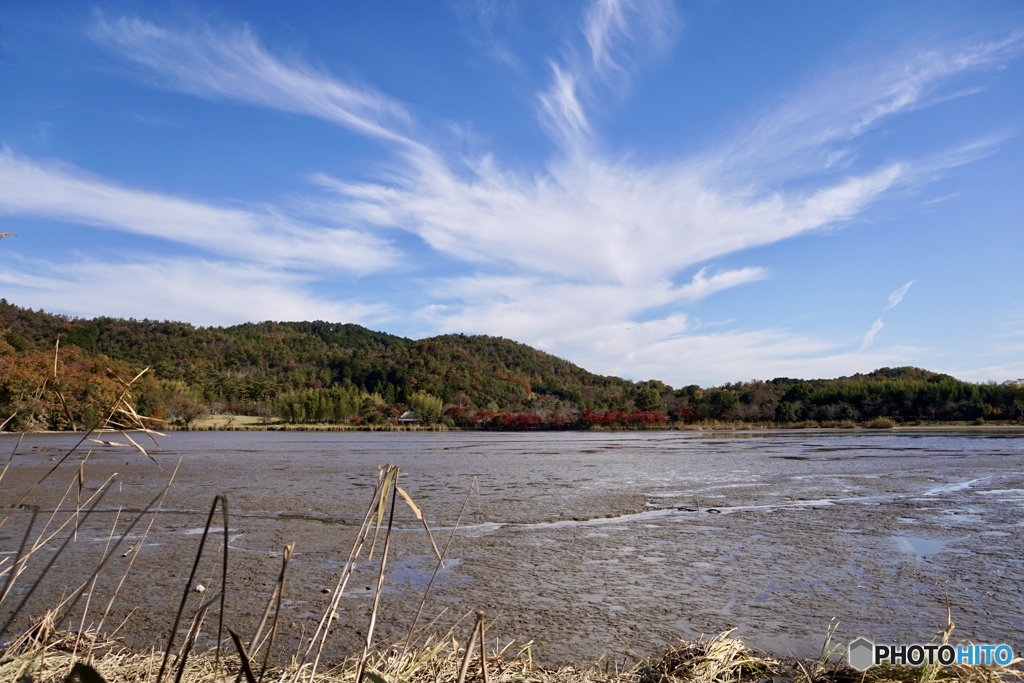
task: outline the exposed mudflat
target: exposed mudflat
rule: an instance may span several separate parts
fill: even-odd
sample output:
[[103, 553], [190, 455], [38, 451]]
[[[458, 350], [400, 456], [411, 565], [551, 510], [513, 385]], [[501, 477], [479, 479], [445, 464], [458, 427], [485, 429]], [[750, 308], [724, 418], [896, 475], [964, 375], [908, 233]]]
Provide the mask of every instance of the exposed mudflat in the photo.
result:
[[[105, 550], [112, 526], [121, 533], [162, 488], [181, 457], [179, 473], [144, 544], [125, 556], [151, 519], [146, 516], [112, 554], [90, 598], [88, 623], [97, 619], [133, 555], [138, 555], [104, 628], [110, 630], [129, 617], [118, 634], [127, 644], [142, 648], [166, 642], [214, 495], [229, 499], [231, 560], [225, 623], [248, 638], [267, 603], [286, 543], [296, 544], [286, 585], [282, 631], [274, 650], [284, 657], [323, 614], [367, 505], [378, 465], [391, 462], [402, 466], [401, 484], [421, 506], [441, 547], [447, 538], [474, 475], [479, 483], [425, 609], [425, 623], [444, 611], [433, 631], [478, 608], [497, 621], [488, 633], [500, 638], [529, 637], [540, 641], [534, 652], [545, 663], [650, 654], [679, 636], [693, 637], [735, 627], [747, 643], [781, 654], [817, 655], [831, 617], [840, 618], [839, 642], [861, 635], [902, 642], [928, 641], [946, 622], [947, 599], [956, 625], [955, 641], [1024, 643], [1024, 438], [1013, 434], [859, 433], [553, 433], [520, 435], [461, 433], [177, 433], [160, 439], [159, 468], [133, 449], [96, 445], [85, 466], [83, 501], [116, 471], [116, 480], [26, 604], [25, 615], [38, 615], [88, 578]], [[404, 637], [436, 561], [422, 528], [400, 501], [377, 634], [385, 641]], [[9, 566], [32, 518], [38, 531], [70, 485], [69, 508], [74, 509], [82, 451], [75, 452], [0, 528], [0, 567]], [[70, 435], [26, 436], [0, 485], [2, 515], [78, 440]], [[363, 563], [343, 598], [327, 654], [332, 660], [357, 650], [363, 640], [377, 568]], [[38, 552], [0, 607], [5, 622], [71, 530], [71, 524]], [[209, 587], [222, 535], [218, 530], [200, 568], [200, 582]], [[0, 436], [3, 460], [15, 448], [16, 436]], [[190, 595], [189, 610], [214, 592]]]

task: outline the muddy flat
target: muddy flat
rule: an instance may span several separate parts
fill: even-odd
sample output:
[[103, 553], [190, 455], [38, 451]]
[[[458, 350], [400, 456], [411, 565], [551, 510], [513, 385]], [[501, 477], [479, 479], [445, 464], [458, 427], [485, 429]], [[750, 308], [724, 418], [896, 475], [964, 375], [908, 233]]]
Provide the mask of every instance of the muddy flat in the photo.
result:
[[[733, 628], [749, 643], [779, 654], [817, 655], [831, 618], [839, 618], [838, 642], [862, 635], [894, 642], [928, 642], [946, 623], [948, 603], [956, 628], [954, 641], [1009, 643], [1020, 651], [1024, 624], [1024, 438], [1016, 434], [843, 432], [673, 433], [175, 433], [160, 440], [152, 463], [132, 448], [95, 444], [83, 467], [83, 502], [117, 473], [89, 516], [68, 524], [35, 554], [0, 607], [5, 622], [39, 576], [43, 577], [10, 630], [16, 631], [86, 581], [106, 551], [110, 557], [91, 592], [85, 624], [96, 622], [133, 557], [133, 563], [104, 628], [136, 648], [165, 644], [215, 495], [228, 499], [230, 571], [225, 622], [239, 633], [251, 634], [270, 597], [285, 544], [295, 544], [285, 590], [278, 655], [290, 656], [324, 613], [367, 507], [379, 464], [399, 464], [401, 484], [421, 507], [440, 547], [447, 541], [473, 478], [479, 483], [426, 603], [424, 623], [436, 618], [434, 631], [479, 608], [487, 612], [494, 638], [534, 638], [536, 657], [546, 663], [651, 654], [679, 636], [694, 637]], [[12, 515], [0, 529], [0, 569], [10, 565], [30, 523], [36, 535], [70, 486], [62, 510], [73, 510], [79, 497], [77, 475], [89, 449], [76, 450], [17, 510], [10, 507], [78, 441], [70, 435], [34, 435], [23, 439], [0, 486], [0, 506]], [[403, 639], [436, 564], [431, 543], [410, 510], [398, 505], [377, 632], [382, 640]], [[333, 660], [357, 650], [365, 633], [377, 572], [376, 560], [360, 564], [340, 604], [326, 654]], [[177, 476], [143, 542], [152, 515], [144, 515], [119, 546], [119, 537], [162, 489], [180, 460]], [[215, 587], [214, 570], [224, 533], [213, 533], [199, 570], [200, 583]], [[190, 594], [187, 615], [216, 591]], [[17, 437], [0, 436], [3, 459], [14, 450]], [[68, 544], [52, 567], [43, 570], [66, 539]], [[74, 609], [74, 628], [80, 623], [84, 597]], [[69, 517], [60, 511], [50, 528]]]

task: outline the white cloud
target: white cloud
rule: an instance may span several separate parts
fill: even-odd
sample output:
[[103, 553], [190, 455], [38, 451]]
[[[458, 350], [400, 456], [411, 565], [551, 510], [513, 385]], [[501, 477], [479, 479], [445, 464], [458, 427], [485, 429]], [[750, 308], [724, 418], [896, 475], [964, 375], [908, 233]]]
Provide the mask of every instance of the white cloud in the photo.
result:
[[[766, 276], [766, 270], [750, 267], [715, 273], [714, 259], [853, 220], [881, 197], [937, 171], [967, 162], [992, 148], [988, 141], [931, 159], [857, 165], [857, 140], [888, 118], [970, 91], [947, 94], [942, 88], [959, 73], [1000, 66], [1021, 49], [1021, 34], [999, 41], [953, 41], [948, 48], [881, 55], [876, 62], [835, 70], [777, 106], [759, 111], [726, 142], [696, 156], [653, 165], [601, 153], [589, 112], [603, 105], [600, 96], [623, 85], [636, 64], [665, 47], [677, 22], [668, 3], [594, 0], [579, 25], [588, 56], [567, 41], [560, 59], [549, 60], [550, 84], [538, 97], [542, 123], [563, 148], [563, 153], [532, 172], [510, 171], [494, 158], [454, 159], [413, 140], [415, 124], [404, 106], [372, 89], [355, 87], [300, 64], [286, 64], [266, 52], [248, 31], [216, 32], [209, 29], [176, 33], [136, 19], [98, 23], [93, 35], [111, 49], [161, 76], [166, 87], [208, 98], [222, 98], [319, 117], [369, 136], [402, 143], [390, 171], [371, 183], [317, 176], [335, 195], [319, 209], [353, 217], [352, 227], [401, 229], [421, 238], [434, 251], [477, 267], [477, 276], [424, 283], [434, 302], [416, 314], [426, 329], [500, 334], [534, 344], [598, 372], [662, 378], [674, 384], [772, 376], [825, 376], [905, 363], [922, 350], [910, 347], [874, 347], [882, 318], [867, 331], [859, 351], [787, 330], [734, 330], [711, 334], [700, 331], [685, 311], [685, 304]], [[381, 268], [382, 245], [371, 240], [365, 252], [372, 267]], [[109, 225], [91, 216], [99, 210], [78, 210], [79, 221]], [[688, 284], [671, 284], [689, 269], [701, 267]], [[365, 232], [354, 231], [352, 240], [368, 239]], [[262, 236], [263, 223], [249, 232]]]
[[[677, 287], [667, 280], [633, 285], [554, 281], [546, 277], [502, 276], [479, 275], [447, 280], [427, 292], [439, 303], [428, 306], [418, 312], [417, 319], [428, 329], [499, 335], [515, 339], [580, 363], [592, 371], [608, 374], [635, 374], [628, 368], [647, 356], [651, 344], [691, 332], [693, 326], [686, 315], [672, 310], [680, 303], [691, 303], [730, 287], [742, 285], [765, 277], [766, 271], [758, 267], [708, 274], [706, 270], [699, 271], [689, 283]], [[648, 309], [667, 309], [671, 311], [646, 322], [634, 321]], [[617, 346], [616, 339], [628, 334], [633, 345]]]
[[551, 61], [552, 83], [538, 96], [541, 106], [541, 121], [557, 141], [570, 151], [577, 151], [586, 144], [592, 133], [582, 98], [593, 100], [601, 86], [617, 86], [621, 89], [636, 62], [653, 53], [657, 54], [666, 48], [679, 23], [671, 4], [664, 0], [593, 0], [586, 11], [580, 28], [589, 49], [590, 59], [582, 58], [568, 41], [562, 62]]
[[707, 297], [713, 294], [735, 286], [763, 279], [767, 276], [767, 270], [763, 268], [748, 267], [736, 270], [717, 273], [707, 277], [707, 268], [703, 268], [695, 274], [692, 281], [677, 290], [681, 301], [696, 301]]
[[677, 387], [695, 383], [705, 386], [744, 379], [767, 379], [778, 376], [801, 377], [825, 377], [862, 372], [879, 367], [907, 364], [927, 350], [909, 346], [864, 347], [855, 349], [810, 335], [780, 328], [754, 330], [732, 329], [716, 332], [682, 312], [670, 312], [645, 320], [638, 320], [644, 310], [654, 307], [668, 307], [701, 291], [710, 296], [714, 287], [704, 283], [750, 282], [765, 276], [759, 268], [708, 275], [700, 273], [680, 288], [665, 282], [642, 288], [610, 284], [554, 283], [543, 277], [490, 277], [485, 275], [449, 280], [428, 293], [439, 302], [420, 311], [417, 319], [425, 326], [444, 330], [492, 334], [512, 338], [572, 360], [590, 371], [640, 380], [657, 378]]
[[892, 309], [899, 305], [915, 282], [915, 280], [911, 280], [898, 289], [889, 294], [886, 307], [886, 311]]
[[639, 53], [660, 52], [668, 46], [671, 36], [678, 28], [679, 22], [672, 4], [664, 0], [594, 0], [585, 13], [583, 21], [582, 30], [590, 51], [592, 67], [596, 78], [607, 80], [615, 74], [625, 73], [630, 69], [629, 61], [635, 61]]
[[997, 323], [994, 334], [985, 340], [981, 353], [971, 353], [970, 360], [978, 364], [966, 367], [962, 362], [955, 364], [950, 363], [943, 371], [958, 378], [979, 382], [1024, 379], [1024, 360], [1018, 360], [1024, 357], [1024, 308], [1020, 307], [1021, 301], [1012, 301], [1007, 303], [1008, 308], [1001, 315], [1002, 319]]
[[[918, 52], [897, 69], [879, 71], [879, 84], [885, 85], [876, 89], [877, 94], [869, 106], [865, 107], [860, 119], [851, 132], [855, 135], [885, 116], [917, 108], [931, 96], [942, 79], [965, 71], [989, 67], [1002, 63], [1020, 51], [1024, 32], [1018, 31], [1003, 39], [976, 41], [953, 46], [944, 50], [927, 49]], [[954, 96], [963, 96], [979, 91], [975, 88], [961, 91], [952, 95], [939, 96], [942, 100]]]
[[862, 351], [868, 349], [873, 345], [875, 336], [883, 329], [884, 325], [882, 318], [875, 319], [876, 320], [865, 334], [861, 348]]
[[1000, 364], [977, 367], [964, 367], [955, 365], [943, 368], [939, 371], [965, 381], [976, 382], [993, 382], [1011, 381], [1015, 379], [1024, 381], [1024, 362], [1013, 362], [1006, 364]]
[[383, 305], [328, 300], [307, 293], [311, 278], [252, 264], [238, 264], [192, 259], [136, 261], [103, 261], [87, 258], [73, 263], [56, 265], [40, 262], [23, 262], [0, 272], [0, 284], [4, 298], [14, 301], [24, 301], [53, 312], [64, 312], [86, 317], [107, 316], [178, 320], [185, 320], [198, 325], [221, 325], [264, 320], [338, 320], [367, 323], [378, 319], [387, 312]]
[[471, 42], [482, 48], [488, 55], [499, 63], [518, 72], [522, 71], [523, 65], [510, 46], [505, 35], [509, 26], [517, 24], [514, 18], [517, 9], [516, 4], [502, 0], [455, 0], [452, 4], [454, 10], [463, 20], [464, 33]]
[[124, 17], [111, 22], [101, 17], [94, 24], [90, 34], [96, 41], [122, 56], [161, 75], [164, 87], [207, 98], [228, 99], [285, 111], [313, 116], [342, 125], [360, 133], [407, 144], [415, 144], [402, 131], [409, 126], [411, 119], [404, 105], [370, 88], [351, 85], [301, 64], [288, 65], [267, 53], [248, 29], [216, 30], [207, 25], [191, 31], [172, 31], [141, 19]]
[[538, 95], [543, 114], [542, 120], [559, 140], [569, 146], [573, 146], [590, 134], [590, 126], [577, 96], [578, 82], [578, 75], [571, 70], [563, 67], [556, 63], [551, 63], [552, 83], [547, 91]]
[[[369, 225], [385, 225], [410, 231], [444, 254], [470, 262], [598, 282], [632, 283], [659, 280], [721, 255], [782, 240], [848, 219], [913, 173], [912, 165], [895, 163], [837, 180], [804, 183], [806, 190], [788, 193], [729, 183], [706, 165], [708, 157], [657, 166], [632, 165], [584, 151], [532, 175], [507, 172], [489, 157], [473, 162], [468, 173], [458, 173], [440, 156], [416, 145], [402, 155], [406, 162], [380, 183], [360, 184], [322, 179], [341, 193], [341, 207]], [[96, 34], [131, 59], [171, 77], [177, 88], [206, 96], [214, 94], [281, 108], [280, 101], [297, 101], [301, 111], [351, 126], [349, 116], [324, 115], [324, 108], [300, 103], [321, 100], [324, 92], [343, 92], [342, 101], [361, 111], [405, 114], [404, 108], [368, 90], [358, 91], [300, 65], [286, 66], [265, 52], [248, 32], [228, 32], [226, 39], [208, 30], [178, 34], [134, 18], [97, 24]], [[743, 149], [784, 159], [806, 148], [821, 148], [838, 135], [848, 142], [868, 122], [910, 107], [944, 75], [1000, 61], [1020, 42], [1016, 38], [912, 56], [902, 67], [879, 66], [874, 72], [851, 71], [839, 86], [803, 94], [741, 135]], [[591, 132], [577, 89], [613, 76], [636, 53], [661, 47], [674, 18], [669, 4], [595, 0], [585, 12], [581, 27], [592, 57], [584, 66], [571, 50], [563, 65], [552, 61], [553, 86], [540, 97], [551, 122], [564, 139], [577, 139]], [[735, 146], [709, 154], [727, 165], [747, 166]], [[374, 124], [356, 128], [377, 135], [378, 118], [362, 117]]]
[[[805, 87], [795, 92], [772, 110], [760, 110], [744, 124], [723, 148], [712, 150], [707, 157], [708, 166], [739, 182], [796, 177], [828, 167], [838, 159], [851, 154], [850, 143], [892, 116], [935, 105], [953, 96], [966, 96], [978, 90], [957, 90], [955, 94], [944, 93], [943, 86], [967, 72], [1001, 67], [1020, 54], [1024, 45], [1024, 32], [1014, 32], [1001, 39], [979, 38], [975, 36], [945, 39], [941, 48], [930, 46], [909, 47], [900, 52], [889, 52], [871, 60], [853, 59], [851, 65], [831, 69]], [[944, 169], [956, 165], [956, 161], [947, 159], [938, 162]]]
[[598, 282], [640, 283], [667, 278], [687, 267], [727, 254], [784, 239], [848, 219], [900, 180], [902, 167], [894, 165], [805, 194], [760, 196], [714, 188], [687, 166], [643, 168], [591, 157], [552, 167], [547, 173], [527, 177], [504, 171], [488, 160], [476, 166], [474, 178], [457, 178], [442, 162], [433, 157], [417, 159], [414, 165], [393, 175], [387, 184], [352, 184], [321, 177], [321, 182], [338, 190], [343, 210], [369, 224], [400, 228], [415, 233], [435, 249], [462, 260], [495, 266], [512, 265], [525, 271]]
[[54, 219], [155, 237], [200, 248], [209, 252], [257, 263], [318, 269], [343, 269], [362, 274], [393, 266], [397, 260], [393, 250], [379, 238], [352, 230], [299, 224], [271, 208], [244, 210], [217, 207], [167, 195], [127, 188], [89, 175], [70, 166], [41, 162], [18, 156], [7, 150], [0, 150], [0, 213]]
[[[827, 378], [853, 374], [881, 367], [905, 365], [925, 350], [918, 347], [896, 346], [854, 351], [845, 350], [832, 343], [813, 336], [780, 329], [744, 330], [740, 329], [719, 333], [702, 333], [698, 331], [663, 338], [634, 351], [636, 358], [632, 364], [619, 363], [626, 375], [638, 380], [653, 378], [661, 379], [676, 387], [695, 383], [705, 386], [727, 382], [782, 377]], [[626, 328], [615, 344], [605, 344], [613, 361], [616, 349], [620, 354], [634, 341], [643, 344], [643, 336], [638, 339]]]
[[593, 65], [597, 68], [618, 68], [613, 56], [610, 44], [618, 33], [628, 35], [628, 27], [626, 15], [626, 3], [622, 0], [596, 0], [589, 8], [584, 19], [583, 31], [591, 52]]

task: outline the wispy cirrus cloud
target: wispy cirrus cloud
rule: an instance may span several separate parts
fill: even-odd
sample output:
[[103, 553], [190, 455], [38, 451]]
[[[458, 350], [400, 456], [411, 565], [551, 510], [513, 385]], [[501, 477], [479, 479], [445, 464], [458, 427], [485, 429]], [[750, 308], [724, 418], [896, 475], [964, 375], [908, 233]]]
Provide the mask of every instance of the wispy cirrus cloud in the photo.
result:
[[57, 264], [39, 261], [16, 260], [0, 273], [0, 281], [6, 296], [31, 301], [51, 311], [74, 311], [76, 315], [91, 317], [111, 315], [110, 304], [116, 300], [121, 316], [148, 319], [184, 320], [201, 325], [220, 325], [267, 320], [342, 320], [367, 324], [388, 315], [387, 306], [378, 303], [342, 302], [308, 293], [311, 276], [278, 270], [270, 270], [256, 263], [234, 263], [196, 258], [102, 260], [90, 257], [84, 257], [69, 263]]
[[550, 167], [546, 173], [526, 177], [502, 170], [489, 161], [476, 166], [473, 178], [460, 177], [435, 159], [423, 159], [390, 177], [388, 183], [358, 184], [320, 177], [321, 183], [338, 191], [342, 209], [369, 224], [400, 228], [413, 232], [437, 250], [472, 263], [514, 266], [530, 272], [597, 282], [639, 283], [666, 278], [688, 267], [722, 255], [784, 239], [852, 217], [898, 181], [903, 167], [894, 165], [805, 194], [758, 195], [714, 188], [687, 166], [639, 167], [592, 157]]
[[215, 254], [278, 267], [299, 267], [317, 270], [345, 270], [357, 273], [371, 272], [394, 266], [398, 260], [395, 252], [382, 239], [353, 230], [303, 224], [270, 207], [243, 209], [218, 207], [173, 196], [129, 188], [95, 177], [69, 165], [38, 161], [17, 155], [9, 150], [0, 150], [0, 213], [59, 220], [153, 237], [189, 245]]
[[580, 81], [578, 73], [555, 62], [550, 62], [551, 84], [548, 90], [538, 95], [542, 114], [542, 121], [557, 140], [568, 147], [574, 147], [590, 135], [591, 127], [579, 98]]
[[[590, 153], [553, 162], [533, 175], [505, 171], [493, 158], [452, 162], [417, 144], [380, 183], [356, 183], [319, 176], [321, 182], [339, 192], [342, 207], [366, 225], [397, 227], [416, 234], [437, 250], [474, 263], [507, 265], [564, 277], [624, 282], [662, 278], [717, 256], [780, 240], [852, 218], [914, 170], [910, 163], [892, 163], [837, 179], [811, 180], [800, 193], [729, 184], [706, 167], [706, 156], [658, 165], [635, 165]], [[269, 54], [249, 32], [174, 32], [135, 18], [98, 22], [92, 33], [114, 50], [172, 79], [171, 86], [197, 95], [226, 97], [281, 108], [321, 99], [325, 92], [347, 92], [358, 105], [370, 101], [376, 105], [352, 110], [403, 112], [407, 110], [391, 98], [362, 91], [300, 65], [286, 65]], [[859, 128], [850, 121], [873, 121], [911, 106], [920, 92], [943, 75], [998, 62], [1020, 42], [1015, 38], [954, 49], [948, 55], [928, 53], [911, 64], [889, 68], [885, 74], [911, 72], [902, 79], [868, 72], [814, 95], [820, 102], [802, 117], [792, 115], [812, 98], [804, 93], [740, 137], [748, 148], [779, 153], [823, 146], [835, 137], [807, 121], [846, 121], [843, 138], [855, 137]], [[637, 51], [663, 49], [670, 27], [678, 23], [670, 4], [596, 0], [586, 9], [579, 28], [591, 53], [588, 61], [571, 52], [562, 65], [556, 63], [550, 103], [568, 137], [578, 137], [590, 129], [575, 90], [579, 82], [601, 82], [625, 70]], [[325, 116], [319, 105], [298, 109], [350, 127], [352, 114]], [[709, 153], [728, 165], [741, 165], [729, 147]], [[372, 125], [355, 129], [377, 135], [378, 119], [365, 117]]]
[[540, 123], [560, 146], [559, 152], [533, 171], [512, 171], [494, 157], [464, 158], [419, 143], [409, 108], [388, 96], [272, 55], [250, 31], [172, 30], [138, 19], [98, 20], [92, 35], [116, 54], [157, 74], [163, 87], [211, 99], [225, 99], [317, 117], [367, 136], [400, 143], [388, 169], [371, 182], [317, 175], [316, 180], [330, 195], [317, 198], [323, 211], [346, 216], [354, 238], [383, 227], [412, 233], [435, 251], [478, 270], [471, 277], [426, 279], [424, 286], [435, 301], [415, 314], [426, 330], [501, 334], [540, 346], [602, 372], [679, 381], [696, 365], [707, 368], [709, 381], [762, 374], [812, 374], [814, 367], [862, 370], [873, 363], [895, 364], [916, 352], [912, 347], [876, 347], [874, 341], [883, 324], [879, 318], [856, 350], [783, 330], [736, 330], [713, 334], [697, 329], [684, 306], [728, 288], [764, 279], [768, 270], [755, 266], [716, 271], [715, 259], [852, 221], [894, 190], [987, 153], [993, 145], [926, 159], [898, 159], [872, 164], [857, 158], [860, 140], [887, 119], [972, 92], [957, 83], [960, 75], [1003, 65], [1022, 50], [1020, 33], [999, 40], [966, 38], [933, 48], [881, 55], [876, 60], [834, 70], [736, 125], [733, 134], [701, 153], [652, 165], [601, 152], [591, 114], [622, 93], [637, 65], [666, 48], [680, 23], [670, 3], [594, 0], [582, 14], [575, 39], [567, 37], [561, 54], [548, 60], [548, 85], [537, 95]]
[[587, 142], [592, 132], [584, 103], [597, 99], [601, 86], [622, 89], [634, 67], [651, 54], [660, 52], [667, 48], [680, 23], [671, 3], [664, 0], [594, 0], [585, 11], [580, 28], [590, 53], [586, 57], [567, 40], [564, 59], [549, 61], [551, 79], [549, 87], [537, 95], [541, 110], [541, 122], [556, 141], [571, 151], [579, 151]]
[[123, 17], [111, 21], [100, 16], [89, 32], [95, 41], [158, 76], [163, 87], [203, 97], [230, 100], [317, 117], [349, 128], [358, 133], [406, 144], [416, 144], [405, 134], [413, 120], [404, 105], [369, 87], [351, 85], [299, 63], [288, 64], [269, 54], [247, 28], [217, 30], [207, 25], [194, 26], [191, 30], [172, 30], [136, 17]]
[[653, 306], [667, 307], [708, 296], [715, 287], [756, 282], [767, 274], [758, 268], [712, 274], [698, 273], [692, 281], [678, 288], [664, 282], [644, 288], [587, 284], [553, 284], [545, 278], [481, 275], [444, 281], [429, 292], [438, 303], [419, 312], [424, 326], [440, 326], [444, 329], [504, 336], [521, 340], [599, 372], [641, 379], [657, 378], [678, 387], [695, 382], [706, 386], [728, 380], [780, 377], [826, 377], [863, 372], [865, 368], [904, 365], [928, 349], [904, 345], [882, 345], [850, 348], [850, 344], [782, 328], [748, 329], [735, 325], [708, 325], [677, 310], [642, 320], [641, 313]]
[[464, 33], [471, 42], [482, 48], [488, 55], [499, 63], [518, 72], [524, 68], [521, 60], [510, 46], [503, 29], [515, 23], [513, 18], [517, 9], [516, 4], [499, 0], [455, 0], [451, 6], [464, 22]]
[[736, 270], [717, 272], [708, 276], [708, 268], [702, 268], [694, 276], [691, 282], [677, 289], [681, 301], [698, 301], [718, 292], [740, 285], [763, 279], [768, 276], [768, 269], [761, 267], [746, 267]]
[[861, 347], [862, 351], [871, 347], [874, 343], [875, 336], [884, 328], [884, 323], [882, 318], [875, 319], [875, 321], [865, 334]]
[[[774, 328], [749, 330], [740, 328], [719, 332], [692, 329], [666, 334], [653, 323], [621, 323], [601, 329], [603, 362], [627, 370], [637, 379], [658, 378], [679, 387], [692, 383], [707, 386], [723, 382], [788, 377], [827, 378], [864, 372], [866, 368], [906, 365], [927, 350], [920, 347], [894, 345], [851, 351], [844, 345], [821, 339], [815, 335]], [[590, 354], [597, 361], [600, 356], [591, 349]]]
[[898, 289], [889, 294], [886, 306], [886, 310], [891, 310], [900, 304], [910, 289], [915, 284], [916, 280], [911, 280]]
[[[893, 309], [900, 304], [910, 289], [915, 284], [916, 280], [911, 280], [899, 288], [888, 295], [884, 311], [888, 311]], [[883, 318], [878, 317], [864, 335], [861, 346], [861, 353], [874, 346], [875, 337], [885, 326]]]
[[[697, 301], [722, 290], [763, 279], [767, 274], [764, 268], [745, 268], [708, 274], [707, 269], [701, 269], [690, 282], [678, 287], [666, 280], [626, 286], [616, 283], [599, 283], [572, 281], [554, 282], [548, 277], [477, 275], [444, 280], [431, 287], [431, 295], [439, 302], [452, 301], [454, 305], [437, 304], [424, 313], [436, 324], [440, 319], [447, 328], [527, 338], [542, 348], [556, 348], [576, 331], [585, 336], [591, 333], [595, 324], [603, 319], [629, 320], [650, 309]], [[673, 330], [680, 323], [688, 329], [685, 316], [671, 316]]]
[[672, 4], [664, 0], [596, 0], [586, 9], [581, 28], [589, 48], [592, 70], [591, 77], [606, 81], [615, 75], [628, 73], [651, 52], [660, 52], [667, 48], [673, 35], [679, 30], [681, 23]]
[[[974, 72], [1001, 68], [1024, 52], [1024, 32], [1014, 31], [997, 38], [976, 35], [945, 38], [941, 41], [916, 43], [902, 49], [867, 58], [854, 59], [851, 64], [830, 69], [804, 87], [796, 90], [771, 109], [763, 110], [739, 125], [735, 133], [722, 147], [711, 150], [706, 157], [707, 166], [740, 183], [755, 178], [777, 182], [830, 168], [841, 168], [856, 156], [856, 141], [889, 118], [979, 92], [978, 88], [959, 88], [960, 76]], [[933, 160], [944, 169], [962, 163], [952, 157]], [[963, 150], [979, 151], [976, 145], [967, 145]]]

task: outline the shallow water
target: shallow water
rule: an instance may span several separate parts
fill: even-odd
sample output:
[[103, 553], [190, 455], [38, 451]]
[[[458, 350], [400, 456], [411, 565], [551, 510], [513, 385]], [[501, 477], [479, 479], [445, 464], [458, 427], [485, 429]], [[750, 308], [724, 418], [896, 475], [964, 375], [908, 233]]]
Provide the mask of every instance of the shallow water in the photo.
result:
[[[473, 477], [479, 483], [427, 605], [427, 620], [447, 608], [438, 625], [480, 608], [496, 619], [493, 635], [537, 637], [539, 658], [551, 662], [653, 652], [676, 636], [693, 637], [734, 627], [750, 643], [777, 652], [816, 656], [831, 618], [840, 618], [839, 641], [861, 635], [908, 642], [928, 641], [946, 623], [947, 599], [957, 628], [953, 640], [1024, 643], [1024, 448], [1020, 434], [867, 432], [726, 433], [176, 433], [159, 440], [158, 469], [135, 450], [98, 447], [86, 463], [86, 496], [115, 470], [118, 481], [32, 598], [27, 612], [39, 611], [90, 571], [103, 551], [120, 505], [119, 529], [161, 489], [180, 457], [179, 474], [111, 615], [114, 623], [139, 606], [122, 633], [138, 647], [166, 638], [211, 501], [220, 492], [229, 498], [232, 575], [228, 587], [229, 623], [244, 629], [259, 619], [280, 566], [282, 546], [296, 543], [286, 591], [285, 647], [322, 614], [367, 504], [378, 464], [400, 464], [402, 483], [425, 513], [440, 546], [447, 539]], [[435, 565], [425, 533], [408, 511], [398, 509], [391, 578], [385, 589], [380, 631], [385, 638], [403, 637]], [[0, 488], [0, 505], [9, 506], [74, 443], [68, 436], [27, 436]], [[333, 637], [333, 654], [351, 651], [361, 636], [376, 580], [373, 566], [357, 570]], [[81, 455], [75, 454], [26, 503], [52, 510], [78, 471]], [[32, 513], [19, 509], [0, 531], [0, 552], [15, 552]], [[129, 560], [120, 553], [140, 536], [148, 517], [113, 555], [95, 592], [115, 583]], [[33, 579], [31, 566], [0, 610], [5, 616]], [[16, 440], [3, 436], [0, 453], [11, 451]], [[202, 571], [211, 576], [213, 555]]]

